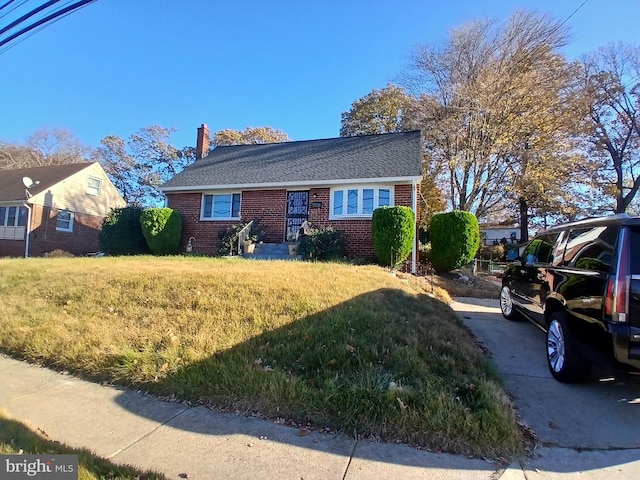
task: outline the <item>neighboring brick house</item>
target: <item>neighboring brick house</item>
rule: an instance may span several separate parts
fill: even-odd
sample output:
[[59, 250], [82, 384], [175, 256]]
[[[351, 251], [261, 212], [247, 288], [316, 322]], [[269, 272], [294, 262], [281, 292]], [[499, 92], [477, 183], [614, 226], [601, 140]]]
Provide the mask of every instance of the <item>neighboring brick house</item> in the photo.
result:
[[[0, 171], [0, 256], [41, 256], [45, 253], [58, 249], [78, 255], [99, 251], [98, 234], [103, 219], [112, 208], [126, 206], [125, 202], [100, 165], [94, 162], [39, 167]], [[24, 178], [32, 180], [33, 185], [26, 189]]]
[[[182, 251], [190, 237], [195, 239], [195, 252], [214, 255], [218, 252], [220, 233], [241, 221], [259, 220], [266, 233], [265, 243], [284, 243], [296, 235], [303, 221], [307, 220], [315, 227], [330, 225], [346, 234], [350, 256], [370, 258], [374, 256], [371, 227], [372, 211], [379, 206], [406, 205], [417, 211], [422, 163], [420, 131], [255, 145], [221, 146], [208, 153], [209, 131], [204, 123], [198, 130], [196, 161], [161, 187], [168, 200], [168, 205], [183, 215]], [[416, 254], [415, 250], [412, 258], [415, 267]]]

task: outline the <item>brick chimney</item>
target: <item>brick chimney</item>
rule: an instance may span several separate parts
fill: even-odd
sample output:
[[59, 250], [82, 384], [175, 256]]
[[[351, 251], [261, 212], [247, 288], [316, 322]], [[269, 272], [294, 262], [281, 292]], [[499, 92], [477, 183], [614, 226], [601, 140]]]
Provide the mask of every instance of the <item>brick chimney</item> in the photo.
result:
[[210, 131], [206, 124], [203, 123], [197, 130], [196, 160], [200, 160], [207, 155], [209, 151], [210, 137]]

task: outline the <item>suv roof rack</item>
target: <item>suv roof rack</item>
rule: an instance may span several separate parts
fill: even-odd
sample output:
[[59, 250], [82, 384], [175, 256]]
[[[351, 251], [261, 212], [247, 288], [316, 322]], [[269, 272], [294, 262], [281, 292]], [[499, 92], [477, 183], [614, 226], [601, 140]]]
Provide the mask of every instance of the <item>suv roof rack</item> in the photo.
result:
[[552, 231], [561, 228], [565, 228], [569, 226], [591, 226], [600, 224], [615, 225], [625, 224], [636, 225], [640, 225], [640, 217], [636, 216], [631, 216], [625, 213], [619, 213], [619, 214], [597, 217], [591, 217], [575, 221], [558, 224], [548, 228], [547, 230]]

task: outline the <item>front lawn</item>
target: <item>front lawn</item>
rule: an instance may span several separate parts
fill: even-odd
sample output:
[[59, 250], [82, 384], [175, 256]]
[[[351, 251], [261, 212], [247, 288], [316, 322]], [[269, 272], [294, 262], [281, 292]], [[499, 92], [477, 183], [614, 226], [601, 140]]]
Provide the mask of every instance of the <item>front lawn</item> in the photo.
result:
[[[0, 259], [0, 351], [97, 381], [104, 381], [223, 408], [254, 413], [306, 425], [413, 444], [437, 450], [481, 456], [510, 456], [522, 452], [522, 438], [513, 412], [494, 371], [447, 304], [425, 293], [424, 282], [413, 282], [375, 266], [176, 257]], [[435, 297], [448, 298], [447, 293], [435, 288]]]

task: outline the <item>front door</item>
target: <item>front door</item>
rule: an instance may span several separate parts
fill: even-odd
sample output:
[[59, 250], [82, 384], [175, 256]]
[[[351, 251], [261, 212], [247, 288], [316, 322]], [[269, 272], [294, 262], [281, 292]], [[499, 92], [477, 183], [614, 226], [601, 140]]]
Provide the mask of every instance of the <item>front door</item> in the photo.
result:
[[287, 214], [285, 238], [287, 242], [295, 239], [298, 232], [304, 221], [308, 220], [308, 209], [309, 191], [292, 191], [287, 193]]

